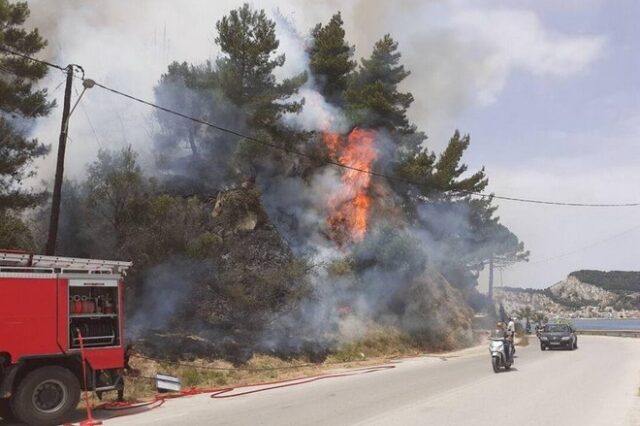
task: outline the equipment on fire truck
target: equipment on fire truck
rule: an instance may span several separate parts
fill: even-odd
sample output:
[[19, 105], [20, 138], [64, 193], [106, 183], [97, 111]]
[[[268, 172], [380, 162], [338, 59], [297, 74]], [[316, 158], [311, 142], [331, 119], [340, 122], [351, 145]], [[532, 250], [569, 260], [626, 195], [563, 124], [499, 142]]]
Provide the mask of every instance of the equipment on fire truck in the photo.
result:
[[[121, 372], [124, 367], [123, 316], [122, 298], [123, 277], [132, 262], [36, 255], [22, 252], [0, 250], [0, 418], [15, 417], [28, 424], [41, 425], [60, 424], [77, 405], [81, 389], [100, 392], [115, 390], [122, 391], [123, 383]], [[80, 355], [81, 337], [84, 348], [84, 362]]]

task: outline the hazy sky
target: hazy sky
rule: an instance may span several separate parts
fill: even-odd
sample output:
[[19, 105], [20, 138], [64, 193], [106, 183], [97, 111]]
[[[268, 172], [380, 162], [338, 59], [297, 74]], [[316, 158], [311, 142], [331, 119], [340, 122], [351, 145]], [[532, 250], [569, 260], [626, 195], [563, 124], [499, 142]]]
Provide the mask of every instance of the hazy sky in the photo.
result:
[[[374, 42], [388, 31], [399, 41], [404, 63], [412, 73], [404, 86], [417, 97], [410, 116], [430, 137], [428, 146], [439, 151], [456, 128], [471, 135], [471, 146], [465, 159], [473, 170], [485, 165], [490, 181], [490, 190], [500, 195], [560, 201], [616, 203], [640, 201], [640, 31], [637, 24], [640, 2], [632, 0], [522, 0], [336, 1], [271, 1], [249, 2], [291, 22], [291, 27], [279, 26], [281, 47], [289, 59], [281, 74], [286, 76], [304, 69], [304, 59], [296, 31], [304, 37], [316, 22], [326, 22], [335, 11], [342, 10], [349, 40], [356, 45], [356, 57], [368, 55]], [[213, 42], [215, 21], [241, 1], [155, 0], [92, 2], [76, 0], [31, 0], [32, 23], [49, 39], [48, 58], [62, 64], [75, 63], [83, 65], [89, 77], [151, 100], [155, 83], [171, 60], [198, 62], [216, 58], [217, 50]], [[502, 271], [502, 283], [513, 286], [546, 287], [578, 268], [640, 270], [640, 207], [612, 209], [540, 206], [499, 201], [501, 220], [518, 235], [532, 252], [531, 262]], [[131, 142], [147, 162], [153, 155], [150, 137], [154, 124], [147, 109], [92, 88], [71, 120], [67, 175], [79, 176], [100, 147], [117, 148]], [[60, 107], [33, 130], [41, 140], [56, 145]], [[41, 177], [51, 177], [56, 152], [40, 164]], [[64, 80], [61, 73], [53, 72], [45, 83], [51, 90]], [[62, 96], [61, 87], [53, 95]]]

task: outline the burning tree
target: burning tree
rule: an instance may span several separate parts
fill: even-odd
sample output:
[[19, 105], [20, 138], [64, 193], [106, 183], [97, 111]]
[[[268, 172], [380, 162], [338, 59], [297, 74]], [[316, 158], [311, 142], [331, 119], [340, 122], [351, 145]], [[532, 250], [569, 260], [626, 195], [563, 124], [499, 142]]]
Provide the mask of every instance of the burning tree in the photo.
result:
[[[218, 60], [201, 64], [173, 63], [161, 77], [155, 93], [158, 103], [250, 136], [253, 141], [241, 141], [235, 136], [161, 112], [156, 115], [160, 129], [154, 136], [157, 170], [143, 171], [131, 150], [115, 154], [102, 153], [89, 168], [87, 181], [77, 193], [78, 222], [87, 223], [78, 234], [65, 233], [61, 245], [70, 251], [85, 249], [118, 251], [122, 257], [132, 257], [137, 268], [132, 271], [134, 305], [142, 319], [147, 311], [170, 317], [158, 322], [180, 334], [199, 336], [198, 350], [222, 355], [262, 349], [288, 355], [309, 347], [331, 348], [343, 322], [376, 323], [399, 328], [424, 345], [456, 346], [469, 341], [471, 312], [459, 291], [475, 291], [477, 273], [487, 256], [523, 252], [522, 244], [498, 220], [490, 199], [475, 199], [467, 193], [483, 191], [488, 184], [484, 169], [471, 174], [461, 160], [470, 138], [456, 133], [439, 157], [424, 145], [426, 137], [406, 116], [415, 97], [398, 87], [410, 73], [402, 64], [397, 42], [388, 34], [374, 45], [371, 55], [357, 63], [352, 59], [353, 47], [346, 40], [340, 13], [312, 29], [308, 52], [310, 80], [305, 73], [282, 79], [275, 78], [285, 61], [276, 33], [275, 22], [245, 4], [217, 21]], [[302, 108], [325, 108], [325, 119], [310, 127], [296, 121]], [[296, 94], [303, 89], [314, 96], [308, 104]], [[180, 304], [162, 311], [170, 299]], [[185, 274], [166, 274], [179, 267]]]
[[334, 133], [323, 133], [323, 138], [333, 158], [343, 164], [349, 165], [352, 169], [348, 169], [342, 174], [341, 179], [342, 184], [338, 192], [332, 194], [329, 200], [329, 216], [327, 220], [332, 239], [340, 244], [347, 242], [361, 242], [367, 230], [372, 202], [369, 190], [371, 175], [372, 165], [377, 156], [375, 145], [376, 135], [375, 130], [355, 128], [344, 138]]

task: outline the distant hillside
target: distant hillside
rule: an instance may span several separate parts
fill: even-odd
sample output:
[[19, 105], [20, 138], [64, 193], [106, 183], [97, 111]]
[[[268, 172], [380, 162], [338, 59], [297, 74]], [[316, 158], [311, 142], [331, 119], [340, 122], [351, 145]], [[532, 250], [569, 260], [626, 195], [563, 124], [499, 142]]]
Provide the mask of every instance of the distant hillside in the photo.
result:
[[538, 289], [506, 287], [495, 289], [496, 303], [502, 303], [507, 312], [515, 312], [528, 307], [538, 312], [542, 312], [561, 317], [627, 317], [640, 317], [640, 272], [580, 270], [572, 273], [565, 279], [545, 289]]
[[569, 275], [576, 277], [579, 281], [597, 286], [610, 291], [623, 291], [640, 292], [640, 271], [608, 271], [586, 270], [582, 270], [573, 272]]

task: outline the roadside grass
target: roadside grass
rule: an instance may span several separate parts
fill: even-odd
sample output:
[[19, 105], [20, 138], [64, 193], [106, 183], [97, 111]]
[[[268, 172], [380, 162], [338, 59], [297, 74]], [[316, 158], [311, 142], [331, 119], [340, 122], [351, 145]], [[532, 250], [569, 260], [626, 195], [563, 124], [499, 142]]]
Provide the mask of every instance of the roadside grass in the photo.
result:
[[393, 328], [382, 328], [371, 332], [362, 339], [352, 343], [347, 343], [342, 345], [333, 353], [328, 356], [326, 363], [339, 363], [359, 361], [384, 357], [389, 358], [396, 356], [401, 356], [418, 355], [422, 351], [414, 344], [409, 336]]
[[516, 335], [517, 340], [516, 342], [517, 346], [522, 346], [524, 347], [529, 345], [529, 338], [527, 334], [525, 333], [521, 333]]
[[[388, 362], [396, 357], [417, 356], [425, 352], [416, 345], [410, 337], [394, 328], [378, 328], [356, 342], [342, 344], [321, 363], [315, 364], [304, 358], [284, 360], [270, 355], [256, 354], [245, 364], [236, 368], [232, 363], [220, 360], [197, 359], [183, 362], [164, 362], [133, 356], [129, 364], [139, 373], [139, 377], [131, 376], [125, 377], [125, 392], [124, 396], [126, 400], [144, 400], [153, 397], [156, 393], [154, 378], [157, 373], [174, 376], [180, 379], [183, 389], [214, 389], [309, 377], [333, 371], [356, 367], [375, 365]], [[115, 394], [107, 394], [105, 400], [115, 400]]]

